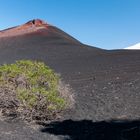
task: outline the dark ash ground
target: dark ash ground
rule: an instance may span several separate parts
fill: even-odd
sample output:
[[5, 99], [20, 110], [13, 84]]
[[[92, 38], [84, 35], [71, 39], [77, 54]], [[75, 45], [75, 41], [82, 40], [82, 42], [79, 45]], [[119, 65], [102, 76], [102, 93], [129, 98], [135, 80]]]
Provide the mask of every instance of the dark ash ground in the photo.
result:
[[7, 63], [12, 63], [17, 60], [24, 59], [38, 60], [46, 63], [58, 73], [61, 74], [62, 79], [65, 83], [70, 85], [74, 92], [76, 103], [74, 108], [65, 112], [61, 120], [45, 125], [38, 130], [35, 130], [20, 121], [0, 121], [0, 140], [56, 140], [60, 139], [69, 140], [140, 140], [140, 51], [117, 50], [109, 51], [85, 46], [59, 30], [53, 27], [49, 27], [50, 31], [41, 30], [35, 33], [16, 37], [4, 38], [0, 38], [0, 64]]

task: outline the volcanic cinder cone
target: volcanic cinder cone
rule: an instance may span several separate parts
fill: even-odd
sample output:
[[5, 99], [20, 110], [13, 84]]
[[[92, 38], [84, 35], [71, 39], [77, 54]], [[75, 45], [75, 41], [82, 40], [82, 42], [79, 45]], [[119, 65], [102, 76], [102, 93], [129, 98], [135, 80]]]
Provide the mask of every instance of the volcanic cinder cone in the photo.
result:
[[0, 64], [7, 63], [12, 63], [16, 61], [16, 60], [25, 59], [37, 60], [45, 62], [48, 65], [61, 75], [62, 80], [72, 88], [75, 100], [75, 106], [69, 111], [64, 113], [63, 119], [85, 120], [98, 121], [115, 119], [116, 120], [134, 120], [140, 118], [140, 64], [140, 51], [120, 50], [112, 50], [110, 51], [88, 46], [81, 43], [66, 33], [56, 27], [48, 24], [40, 19], [30, 21], [23, 25], [12, 28], [6, 30], [0, 31]]
[[0, 31], [0, 38], [11, 37], [21, 36], [25, 35], [38, 34], [50, 37], [53, 37], [62, 38], [66, 40], [66, 39], [73, 42], [78, 43], [76, 42], [80, 43], [78, 41], [69, 35], [65, 33], [61, 30], [56, 27], [53, 26], [47, 23], [42, 20], [38, 19], [33, 19], [35, 20], [32, 20], [22, 25], [7, 29]]

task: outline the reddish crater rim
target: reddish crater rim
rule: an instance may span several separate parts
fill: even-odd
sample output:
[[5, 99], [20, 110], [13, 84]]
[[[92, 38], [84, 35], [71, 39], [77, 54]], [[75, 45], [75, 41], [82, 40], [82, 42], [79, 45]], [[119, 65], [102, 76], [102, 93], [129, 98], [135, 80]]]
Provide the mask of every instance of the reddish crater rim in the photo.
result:
[[46, 22], [40, 19], [35, 19], [31, 20], [24, 25], [33, 25], [37, 26], [48, 25]]
[[32, 20], [31, 20], [26, 23], [22, 25], [18, 26], [8, 29], [1, 31], [0, 32], [0, 37], [3, 37], [16, 36], [24, 34], [26, 34], [30, 33], [35, 32], [40, 29], [44, 29], [48, 30], [48, 26], [52, 26], [48, 24], [42, 20], [38, 19], [34, 19]]

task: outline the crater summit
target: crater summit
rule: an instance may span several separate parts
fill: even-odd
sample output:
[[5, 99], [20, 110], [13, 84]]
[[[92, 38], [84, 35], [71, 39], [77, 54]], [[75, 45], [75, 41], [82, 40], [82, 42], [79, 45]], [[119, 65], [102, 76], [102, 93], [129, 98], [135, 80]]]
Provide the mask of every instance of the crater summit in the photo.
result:
[[46, 22], [40, 19], [35, 19], [31, 20], [22, 26], [26, 25], [29, 26], [41, 26], [48, 25]]
[[44, 21], [40, 19], [34, 19], [32, 20], [31, 20], [26, 23], [22, 25], [17, 26], [15, 27], [0, 31], [0, 37], [4, 37], [15, 36], [23, 34], [31, 33], [32, 32], [37, 31], [37, 30], [42, 28], [47, 29], [48, 26], [51, 26]]

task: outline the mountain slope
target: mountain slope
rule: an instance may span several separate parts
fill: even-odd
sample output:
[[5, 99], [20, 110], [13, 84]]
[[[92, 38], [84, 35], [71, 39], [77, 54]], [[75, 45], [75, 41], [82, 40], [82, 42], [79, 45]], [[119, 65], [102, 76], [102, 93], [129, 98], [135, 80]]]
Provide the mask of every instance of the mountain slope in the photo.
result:
[[52, 36], [65, 39], [71, 41], [75, 43], [80, 43], [79, 41], [75, 39], [71, 36], [59, 29], [58, 28], [48, 24], [45, 22], [39, 19], [34, 19], [36, 20], [32, 20], [22, 25], [11, 28], [4, 30], [0, 31], [0, 38], [10, 37], [14, 37], [23, 35], [34, 34], [39, 34], [50, 37]]
[[[140, 98], [140, 58], [140, 51], [121, 50], [117, 50], [109, 51], [100, 49], [93, 47], [87, 46], [81, 43], [69, 35], [57, 28], [51, 25], [49, 25], [40, 20], [34, 20], [29, 22], [24, 25], [15, 27], [7, 30], [2, 31], [0, 38], [0, 64], [7, 63], [12, 63], [18, 60], [23, 59], [27, 59], [43, 61], [61, 75], [62, 80], [72, 88], [76, 103], [73, 109], [64, 112], [62, 120], [66, 120], [70, 119], [75, 120], [84, 120], [99, 121], [115, 119], [116, 120], [122, 119], [131, 120], [140, 119], [140, 106], [139, 102]], [[18, 133], [18, 127], [15, 127], [15, 128]], [[58, 139], [53, 137], [52, 139]], [[7, 138], [7, 135], [3, 135], [6, 137]], [[26, 137], [26, 132], [24, 134]], [[27, 137], [29, 138], [29, 133]]]

